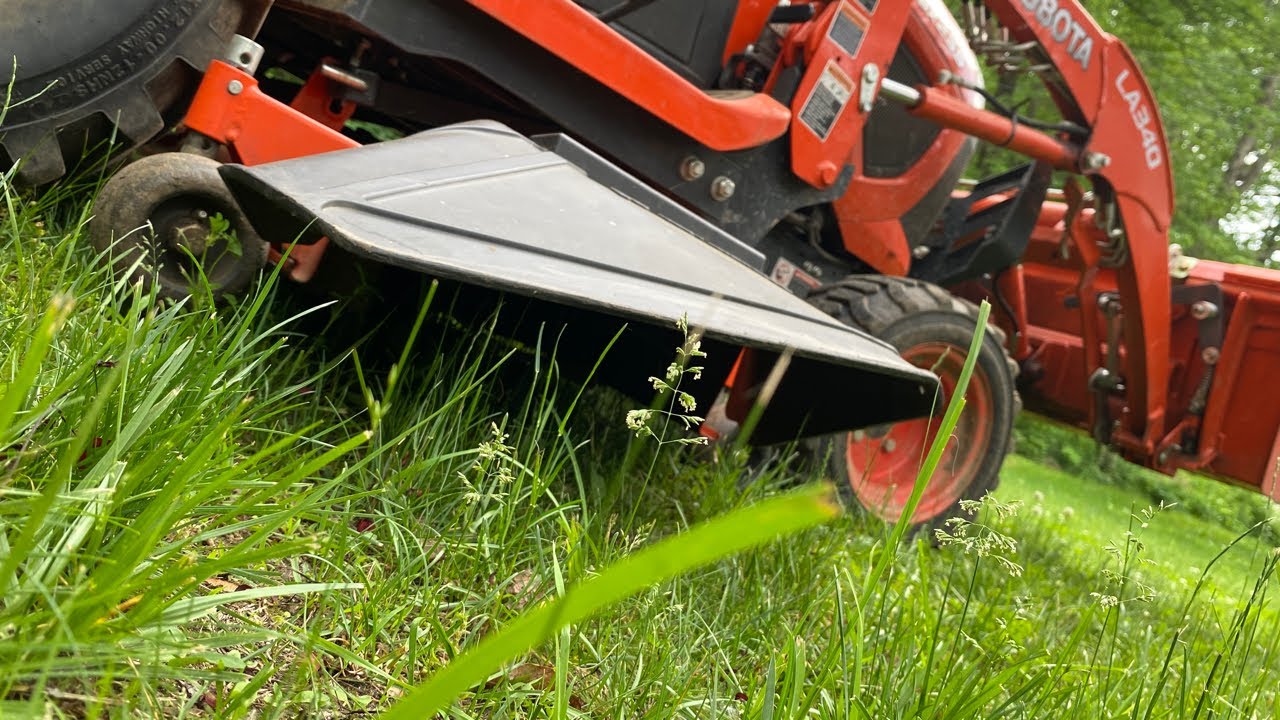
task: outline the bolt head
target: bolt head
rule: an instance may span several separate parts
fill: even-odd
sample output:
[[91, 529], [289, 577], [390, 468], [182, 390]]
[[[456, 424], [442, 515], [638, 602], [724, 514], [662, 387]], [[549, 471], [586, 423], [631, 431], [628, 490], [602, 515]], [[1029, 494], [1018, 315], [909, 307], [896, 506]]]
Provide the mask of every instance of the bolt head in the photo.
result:
[[882, 452], [887, 453], [893, 453], [896, 449], [896, 441], [891, 437], [884, 439], [881, 445]]
[[241, 81], [232, 79], [228, 84], [227, 90], [230, 95], [238, 95], [243, 91], [244, 87], [243, 83]]
[[931, 254], [932, 250], [929, 246], [921, 245], [913, 248], [911, 252], [913, 259], [920, 260], [926, 258]]
[[1208, 365], [1216, 365], [1220, 358], [1220, 350], [1215, 347], [1207, 347], [1202, 350], [1202, 360]]
[[722, 202], [727, 200], [734, 194], [736, 187], [734, 181], [725, 176], [719, 176], [712, 182], [711, 189], [711, 195], [714, 200]]
[[1200, 300], [1192, 304], [1191, 309], [1191, 314], [1194, 319], [1199, 320], [1203, 320], [1215, 317], [1218, 313], [1218, 308], [1214, 303], [1204, 300]]
[[1110, 165], [1111, 159], [1108, 155], [1097, 152], [1087, 152], [1083, 159], [1083, 164], [1086, 170], [1100, 170]]
[[704, 176], [706, 168], [704, 162], [695, 156], [689, 156], [682, 161], [680, 168], [680, 174], [683, 179], [687, 181], [693, 181], [699, 179]]

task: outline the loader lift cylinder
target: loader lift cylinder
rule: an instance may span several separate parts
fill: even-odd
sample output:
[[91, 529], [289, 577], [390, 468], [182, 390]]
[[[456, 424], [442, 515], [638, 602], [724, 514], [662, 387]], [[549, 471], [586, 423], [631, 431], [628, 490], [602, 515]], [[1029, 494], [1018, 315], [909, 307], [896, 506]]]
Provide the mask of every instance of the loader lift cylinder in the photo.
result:
[[1082, 173], [1080, 149], [1012, 119], [989, 111], [980, 110], [928, 87], [914, 87], [886, 78], [881, 81], [880, 95], [887, 99], [902, 104], [914, 115], [1030, 157], [1051, 164], [1055, 169]]

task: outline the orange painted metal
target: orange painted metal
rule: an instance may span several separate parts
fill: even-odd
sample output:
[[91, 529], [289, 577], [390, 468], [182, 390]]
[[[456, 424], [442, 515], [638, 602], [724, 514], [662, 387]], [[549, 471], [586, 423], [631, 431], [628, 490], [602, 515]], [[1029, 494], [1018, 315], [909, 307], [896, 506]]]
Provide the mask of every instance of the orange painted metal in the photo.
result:
[[[328, 94], [316, 73], [298, 95], [299, 110], [285, 105], [264, 94], [254, 77], [229, 64], [215, 60], [210, 64], [184, 119], [184, 124], [190, 129], [226, 146], [236, 162], [252, 165], [310, 155], [357, 146], [357, 142], [341, 134], [336, 128], [350, 116], [344, 107], [340, 112], [332, 112], [329, 102], [320, 98]], [[274, 243], [269, 252], [269, 260], [274, 263], [285, 261], [284, 273], [296, 282], [308, 282], [317, 270], [327, 245], [327, 238], [313, 244], [288, 246]], [[308, 116], [304, 111], [315, 112], [323, 121]]]
[[950, 94], [933, 87], [916, 86], [921, 95], [920, 102], [909, 109], [912, 114], [1033, 158], [1049, 163], [1058, 170], [1079, 171], [1079, 149], [1061, 140], [995, 113], [976, 109]]
[[[1272, 481], [1277, 461], [1275, 442], [1280, 430], [1280, 404], [1274, 391], [1276, 370], [1280, 365], [1280, 271], [1201, 260], [1190, 271], [1186, 284], [1217, 284], [1224, 292], [1227, 329], [1200, 430], [1201, 453], [1195, 458], [1174, 458], [1182, 465], [1241, 480], [1261, 488]], [[1180, 323], [1191, 324], [1194, 319], [1182, 318]]]
[[878, 273], [895, 276], [905, 276], [910, 268], [911, 259], [909, 243], [899, 219], [869, 220], [854, 216], [854, 211], [841, 212], [840, 207], [860, 207], [852, 194], [847, 194], [836, 202], [836, 216], [844, 247]]
[[[908, 239], [902, 227], [901, 219], [926, 196], [944, 174], [968, 138], [963, 132], [943, 128], [919, 160], [901, 174], [893, 177], [870, 177], [858, 166], [846, 192], [832, 204], [845, 249], [880, 273], [901, 276], [908, 272], [911, 261]], [[967, 50], [967, 41], [946, 8], [930, 0], [919, 0], [910, 4], [911, 10], [901, 42], [920, 63], [934, 74], [945, 69], [970, 82], [981, 82], [981, 73], [976, 61]], [[983, 104], [980, 96], [957, 85], [948, 85], [940, 89], [976, 108]]]
[[[1001, 273], [995, 280], [999, 294], [1005, 300], [1000, 305], [1002, 311], [1011, 315], [1005, 325], [1009, 332], [1010, 354], [1016, 359], [1021, 359], [1030, 355], [1030, 342], [1027, 335], [1026, 329], [1029, 324], [1029, 310], [1027, 301], [1025, 271], [1020, 263]], [[1008, 304], [1008, 311], [1003, 307]]]
[[[1168, 472], [1184, 468], [1232, 479], [1271, 493], [1280, 446], [1280, 406], [1273, 391], [1275, 368], [1280, 367], [1280, 271], [1199, 260], [1180, 284], [1218, 286], [1223, 292], [1225, 331], [1202, 414], [1194, 412], [1191, 401], [1207, 375], [1198, 322], [1185, 306], [1171, 308], [1171, 296], [1145, 296], [1142, 302], [1163, 304], [1170, 313], [1163, 359], [1170, 371], [1164, 387], [1147, 386], [1166, 401], [1165, 430], [1150, 449], [1138, 435], [1117, 433], [1116, 444], [1129, 459]], [[1023, 364], [1030, 383], [1025, 396], [1030, 406], [1086, 428], [1092, 424], [1092, 398], [1085, 384], [1092, 371], [1105, 363], [1105, 326], [1095, 298], [1102, 292], [1121, 293], [1122, 269], [1099, 268], [1096, 247], [1098, 231], [1093, 210], [1085, 210], [1075, 219], [1076, 233], [1064, 258], [1061, 243], [1066, 205], [1051, 201], [1042, 216], [1061, 218], [1055, 225], [1043, 221], [1034, 233], [1023, 263], [1024, 287], [1028, 305], [1027, 337], [1030, 351]], [[1113, 417], [1123, 421], [1130, 400], [1112, 403]], [[1135, 354], [1127, 339], [1120, 349], [1122, 361], [1128, 366]], [[1167, 267], [1156, 270], [1168, 281]]]
[[[305, 156], [359, 145], [358, 143], [329, 127], [267, 96], [252, 76], [226, 63], [214, 60], [210, 65], [184, 120], [187, 127], [228, 146], [237, 161], [250, 165]], [[233, 82], [239, 83], [240, 90], [234, 93], [229, 90]]]
[[727, 64], [734, 55], [744, 52], [747, 47], [758, 39], [770, 16], [777, 5], [777, 0], [740, 0], [734, 18], [722, 57], [722, 64]]
[[1125, 369], [1127, 402], [1115, 440], [1140, 446], [1135, 450], [1151, 456], [1168, 429], [1166, 419], [1170, 340], [1170, 283], [1167, 271], [1168, 228], [1173, 209], [1173, 184], [1166, 138], [1152, 94], [1130, 52], [1121, 41], [1103, 31], [1076, 0], [1029, 3], [1024, 0], [983, 0], [1017, 42], [1039, 42], [1062, 79], [1058, 91], [1051, 92], [1065, 119], [1091, 129], [1083, 157], [1094, 159], [1094, 177], [1115, 200], [1127, 248], [1126, 259], [1115, 268], [1115, 281], [1125, 311], [1124, 322]]
[[[297, 111], [335, 131], [340, 132], [355, 113], [357, 106], [355, 102], [338, 98], [333, 91], [334, 83], [317, 68], [311, 75], [290, 103], [290, 107]], [[334, 62], [331, 58], [326, 58], [321, 62]]]
[[[1119, 421], [1110, 439], [1134, 457], [1155, 462], [1161, 443], [1177, 424], [1168, 419], [1171, 337], [1170, 281], [1167, 270], [1168, 227], [1173, 207], [1173, 188], [1166, 141], [1151, 92], [1127, 48], [1120, 41], [1102, 31], [1075, 0], [1030, 3], [1023, 0], [984, 0], [1016, 42], [1042, 45], [1062, 81], [1048, 87], [1065, 120], [1089, 129], [1088, 139], [1083, 148], [989, 112], [978, 111], [935, 87], [917, 88], [923, 95], [913, 113], [1093, 179], [1097, 201], [1086, 202], [1077, 192], [1063, 214], [1065, 226], [1044, 252], [1052, 255], [1067, 245], [1074, 254], [1073, 313], [1080, 316], [1073, 332], [1083, 341], [1082, 367], [1073, 364], [1072, 376], [1087, 378], [1100, 367], [1106, 328], [1098, 322], [1096, 287], [1101, 283], [1118, 294], [1121, 307], [1123, 397], [1108, 397], [1109, 416]], [[1035, 288], [1027, 288], [1033, 316], [1038, 308]], [[1063, 354], [1073, 350], [1059, 344], [1043, 352]], [[1075, 385], [1073, 393], [1088, 398], [1088, 388]], [[1035, 272], [1027, 272], [1028, 284], [1037, 281]], [[1089, 407], [1089, 402], [1074, 401], [1069, 405]]]
[[[804, 58], [806, 71], [790, 110], [763, 93], [737, 98], [716, 97], [691, 84], [569, 0], [467, 0], [480, 9], [711, 149], [726, 151], [754, 147], [791, 133], [793, 171], [818, 188], [835, 183], [841, 169], [853, 161], [856, 175], [834, 208], [846, 247], [881, 273], [905, 274], [911, 259], [899, 220], [945, 172], [966, 132], [1091, 178], [1094, 193], [1067, 192], [1064, 201], [1046, 203], [1022, 263], [996, 281], [1013, 311], [1002, 321], [1020, 331], [1013, 352], [1032, 373], [1033, 399], [1058, 417], [1088, 426], [1098, 419], [1088, 378], [1107, 362], [1107, 323], [1098, 306], [1101, 292], [1120, 297], [1123, 334], [1117, 351], [1125, 388], [1105, 396], [1105, 411], [1118, 422], [1109, 439], [1131, 459], [1166, 471], [1186, 467], [1237, 479], [1272, 494], [1280, 445], [1280, 407], [1270, 390], [1280, 358], [1280, 273], [1201, 261], [1184, 282], [1222, 287], [1226, 331], [1204, 409], [1193, 413], [1191, 400], [1207, 370], [1194, 317], [1173, 307], [1166, 255], [1174, 190], [1164, 134], [1151, 92], [1126, 47], [1095, 24], [1075, 1], [984, 0], [1018, 41], [1042, 44], [1063, 82], [1050, 90], [1065, 119], [1090, 129], [1083, 147], [978, 109], [970, 92], [951, 86], [924, 88], [916, 113], [946, 127], [917, 166], [899, 178], [870, 178], [860, 173], [863, 114], [856, 106], [862, 67], [875, 63], [881, 76], [900, 41], [930, 70], [957, 56], [946, 32], [922, 2], [882, 0], [872, 16], [854, 1], [818, 3], [819, 19], [790, 28], [781, 63]], [[222, 62], [212, 64], [186, 118], [188, 127], [228, 146], [236, 160], [250, 165], [356, 145], [338, 132], [348, 107], [331, 105], [328, 89], [312, 78], [290, 108], [263, 95], [252, 77]], [[852, 85], [852, 97], [822, 138], [798, 117], [824, 72], [838, 73]], [[724, 50], [726, 59], [759, 36], [772, 5], [764, 0], [742, 0]], [[865, 35], [853, 55], [831, 39], [836, 20], [855, 23]], [[293, 250], [292, 278], [307, 279], [324, 250], [313, 247]], [[732, 397], [737, 410], [751, 395], [739, 380]], [[739, 361], [745, 369], [755, 360], [748, 352]]]
[[721, 97], [709, 94], [685, 79], [570, 0], [466, 0], [471, 4], [709, 148], [720, 151], [743, 150], [761, 145], [785, 135], [791, 122], [791, 111], [767, 95], [756, 93], [739, 96]]
[[[815, 187], [826, 188], [835, 184], [848, 163], [861, 161], [863, 130], [868, 112], [858, 107], [863, 73], [873, 66], [877, 77], [884, 76], [903, 35], [910, 8], [907, 2], [882, 3], [876, 10], [874, 24], [860, 3], [843, 1], [830, 3], [818, 18], [793, 28], [784, 41], [782, 53], [784, 60], [774, 71], [771, 82], [776, 82], [787, 60], [802, 56], [806, 70], [796, 92], [791, 109], [791, 167], [796, 176]], [[836, 110], [835, 118], [824, 134], [814, 127], [806, 111], [810, 104], [826, 105], [833, 97], [845, 92], [845, 103]], [[850, 33], [861, 33], [857, 48], [849, 48], [836, 41], [839, 36], [848, 45]]]
[[1280, 432], [1277, 433], [1268, 457], [1270, 464], [1264, 468], [1264, 472], [1260, 488], [1262, 492], [1274, 501], [1280, 501]]

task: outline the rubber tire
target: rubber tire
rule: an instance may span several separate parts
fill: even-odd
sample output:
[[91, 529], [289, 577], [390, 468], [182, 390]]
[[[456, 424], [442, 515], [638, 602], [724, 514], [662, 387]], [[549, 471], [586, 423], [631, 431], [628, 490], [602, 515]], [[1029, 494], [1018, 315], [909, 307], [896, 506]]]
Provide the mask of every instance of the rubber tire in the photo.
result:
[[243, 294], [267, 261], [268, 245], [257, 233], [218, 174], [219, 162], [200, 155], [173, 152], [148, 156], [126, 166], [105, 184], [94, 204], [94, 215], [89, 225], [90, 238], [95, 249], [110, 259], [117, 272], [129, 275], [131, 282], [140, 279], [148, 286], [154, 283], [160, 296], [174, 301], [190, 297], [193, 289], [190, 283], [171, 272], [156, 272], [137, 263], [139, 252], [153, 261], [164, 251], [148, 228], [154, 213], [167, 202], [198, 197], [202, 207], [224, 215], [240, 242], [242, 252], [238, 257], [218, 254], [226, 260], [207, 270], [215, 298], [220, 299]]
[[[923, 342], [942, 341], [963, 348], [969, 347], [978, 315], [978, 307], [952, 295], [940, 287], [914, 279], [883, 276], [851, 276], [838, 282], [817, 289], [809, 295], [810, 302], [846, 324], [864, 331], [904, 351]], [[979, 500], [997, 486], [1004, 457], [1012, 448], [1012, 426], [1021, 404], [1016, 388], [1018, 365], [1007, 355], [1005, 333], [989, 323], [974, 372], [984, 374], [991, 388], [993, 413], [992, 432], [979, 469], [956, 501], [946, 509], [930, 517], [921, 518], [915, 529], [938, 527], [948, 518], [968, 515], [960, 507], [960, 500]], [[821, 439], [814, 447], [835, 477], [842, 497], [851, 507], [866, 510], [856, 498], [846, 461], [847, 433]]]
[[[222, 54], [246, 12], [238, 0], [163, 0], [110, 3], [112, 11], [135, 16], [101, 29], [88, 13], [101, 13], [103, 4], [94, 0], [67, 2], [51, 0], [26, 0], [0, 18], [0, 44], [11, 56], [26, 45], [39, 55], [35, 29], [38, 25], [43, 35], [65, 36], [66, 58], [47, 57], [25, 74], [21, 56], [14, 81], [14, 103], [5, 114], [0, 135], [0, 172], [22, 159], [16, 178], [23, 185], [40, 185], [57, 179], [78, 162], [84, 152], [112, 139], [126, 150], [146, 142], [164, 130], [168, 113], [190, 94], [209, 60]], [[8, 79], [12, 57], [0, 63]], [[91, 36], [96, 32], [114, 33], [101, 39]], [[76, 4], [86, 4], [78, 13]]]

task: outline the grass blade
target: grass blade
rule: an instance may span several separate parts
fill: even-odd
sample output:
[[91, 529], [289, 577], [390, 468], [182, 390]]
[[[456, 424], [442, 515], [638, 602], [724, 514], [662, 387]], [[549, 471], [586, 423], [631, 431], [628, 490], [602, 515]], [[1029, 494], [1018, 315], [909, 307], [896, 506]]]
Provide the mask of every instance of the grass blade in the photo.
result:
[[427, 717], [447, 707], [458, 695], [486, 679], [496, 668], [548, 639], [561, 628], [587, 618], [605, 608], [652, 585], [778, 537], [818, 525], [835, 517], [840, 511], [826, 486], [813, 486], [738, 510], [634, 553], [566, 592], [564, 596], [530, 611], [449, 664], [430, 681], [422, 685], [384, 715], [385, 720]]

